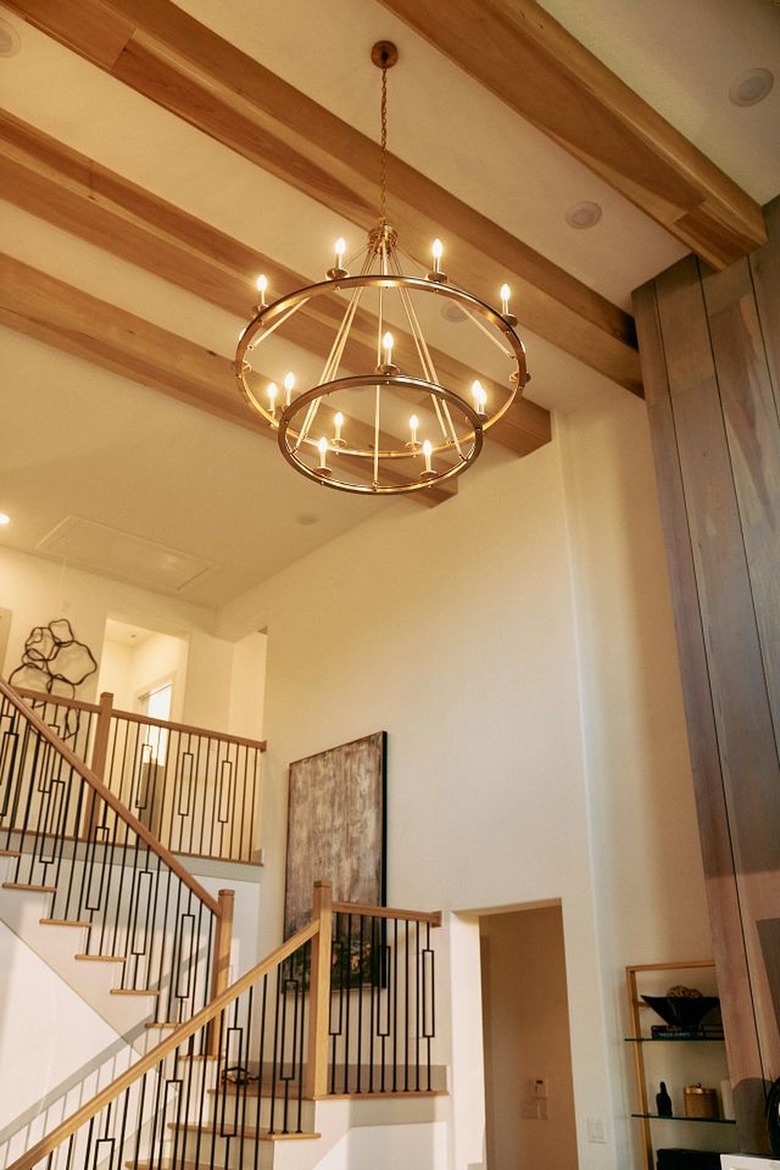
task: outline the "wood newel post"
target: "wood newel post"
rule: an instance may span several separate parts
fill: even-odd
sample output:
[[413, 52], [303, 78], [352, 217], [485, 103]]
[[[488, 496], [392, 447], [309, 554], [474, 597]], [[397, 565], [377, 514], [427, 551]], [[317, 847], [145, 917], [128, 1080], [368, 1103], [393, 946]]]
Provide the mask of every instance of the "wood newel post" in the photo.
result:
[[327, 1068], [331, 989], [331, 961], [333, 926], [332, 901], [332, 888], [329, 882], [317, 881], [314, 886], [313, 907], [313, 917], [319, 924], [319, 929], [312, 942], [309, 1006], [308, 1055], [306, 1073], [306, 1096], [315, 1098], [327, 1096]]
[[[231, 889], [223, 889], [218, 892], [219, 915], [216, 922], [211, 984], [211, 1000], [215, 998], [228, 987], [230, 964], [232, 931], [234, 911], [235, 891]], [[215, 1055], [219, 1033], [219, 1021], [215, 1018], [209, 1025], [207, 1049], [209, 1055]]]
[[[93, 744], [90, 759], [88, 763], [91, 770], [102, 782], [107, 783], [106, 770], [114, 694], [104, 691], [100, 696]], [[95, 798], [94, 793], [91, 788], [87, 791], [82, 826], [82, 834], [85, 839], [90, 838], [95, 818]]]

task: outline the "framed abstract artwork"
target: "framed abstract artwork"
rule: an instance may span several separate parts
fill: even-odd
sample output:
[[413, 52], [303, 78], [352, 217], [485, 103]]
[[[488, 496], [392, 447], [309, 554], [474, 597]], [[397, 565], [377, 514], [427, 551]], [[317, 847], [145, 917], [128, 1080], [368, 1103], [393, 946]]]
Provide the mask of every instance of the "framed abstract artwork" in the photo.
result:
[[380, 906], [386, 903], [386, 776], [387, 734], [378, 732], [292, 763], [289, 769], [289, 785], [284, 937], [288, 937], [311, 920], [314, 881], [327, 881], [332, 884], [333, 900]]

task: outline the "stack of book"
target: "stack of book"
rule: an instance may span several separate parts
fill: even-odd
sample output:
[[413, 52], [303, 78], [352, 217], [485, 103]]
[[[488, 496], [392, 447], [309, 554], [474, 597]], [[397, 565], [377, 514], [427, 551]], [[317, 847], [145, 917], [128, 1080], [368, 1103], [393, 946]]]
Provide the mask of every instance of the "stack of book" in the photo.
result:
[[722, 1023], [708, 1025], [700, 1025], [694, 1028], [685, 1028], [664, 1024], [651, 1026], [651, 1035], [652, 1039], [709, 1040], [722, 1040], [724, 1036]]

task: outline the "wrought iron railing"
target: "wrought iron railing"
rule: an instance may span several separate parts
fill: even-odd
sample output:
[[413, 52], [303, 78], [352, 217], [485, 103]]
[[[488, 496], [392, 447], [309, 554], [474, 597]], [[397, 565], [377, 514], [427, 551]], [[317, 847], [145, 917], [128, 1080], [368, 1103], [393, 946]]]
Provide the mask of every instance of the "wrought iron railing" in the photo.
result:
[[0, 679], [0, 851], [8, 856], [6, 887], [37, 890], [49, 900], [46, 922], [82, 925], [86, 933], [85, 958], [113, 958], [119, 967], [114, 992], [149, 992], [156, 997], [155, 1021], [177, 1024], [199, 1011], [227, 981], [232, 909], [232, 891], [223, 891], [219, 900], [213, 898], [128, 810], [10, 686]]
[[104, 692], [97, 704], [22, 689], [18, 690], [45, 722], [62, 738], [148, 830], [172, 853], [244, 862], [257, 861], [261, 758], [266, 743], [113, 709], [113, 695]]
[[315, 889], [313, 921], [155, 1048], [7, 1169], [30, 1170], [46, 1160], [47, 1170], [81, 1170], [86, 1167], [116, 1170], [125, 1165], [183, 1170], [194, 1165], [252, 1167], [263, 1166], [262, 1145], [280, 1135], [314, 1135], [314, 1099], [332, 1094], [408, 1095], [438, 1091], [431, 1057], [435, 1030], [431, 928], [439, 924], [441, 916], [330, 903], [330, 887], [321, 883]]

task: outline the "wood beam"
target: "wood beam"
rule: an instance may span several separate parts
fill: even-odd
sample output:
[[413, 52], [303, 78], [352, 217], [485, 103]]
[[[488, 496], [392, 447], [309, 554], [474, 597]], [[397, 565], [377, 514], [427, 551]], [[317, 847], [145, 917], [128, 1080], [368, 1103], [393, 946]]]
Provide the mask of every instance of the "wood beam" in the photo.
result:
[[[22, 208], [173, 283], [246, 320], [256, 295], [254, 282], [257, 273], [264, 270], [276, 290], [291, 289], [306, 284], [306, 279], [134, 184], [7, 113], [0, 111], [0, 194]], [[505, 417], [488, 433], [491, 439], [522, 456], [551, 440], [550, 412], [532, 402], [519, 397]], [[304, 309], [289, 322], [288, 337], [299, 346], [328, 352], [338, 320], [335, 304], [330, 315]], [[469, 384], [475, 373], [445, 354], [432, 353], [438, 372], [454, 384]], [[374, 361], [375, 326], [365, 313], [356, 319], [356, 334], [363, 338], [362, 350], [369, 365]]]
[[720, 270], [764, 243], [767, 236], [761, 207], [690, 142], [573, 37], [535, 0], [380, 0], [388, 8], [522, 116], [593, 171], [712, 266]]
[[[176, 7], [170, 0], [74, 0], [65, 7], [57, 0], [10, 0], [11, 9], [129, 86], [232, 149], [366, 229], [375, 222], [378, 195], [379, 147], [371, 141]], [[389, 214], [409, 253], [425, 256], [432, 235], [446, 233], [450, 243], [449, 275], [487, 300], [494, 300], [496, 280], [506, 274], [516, 290], [516, 310], [522, 324], [630, 391], [641, 394], [641, 380], [633, 320], [627, 314], [402, 161], [393, 158], [394, 189], [388, 201]]]
[[[8, 256], [0, 255], [0, 324], [193, 406], [273, 440], [276, 436], [241, 399], [237, 391], [232, 361]], [[409, 495], [412, 500], [432, 507], [457, 492], [457, 483], [448, 481]]]

